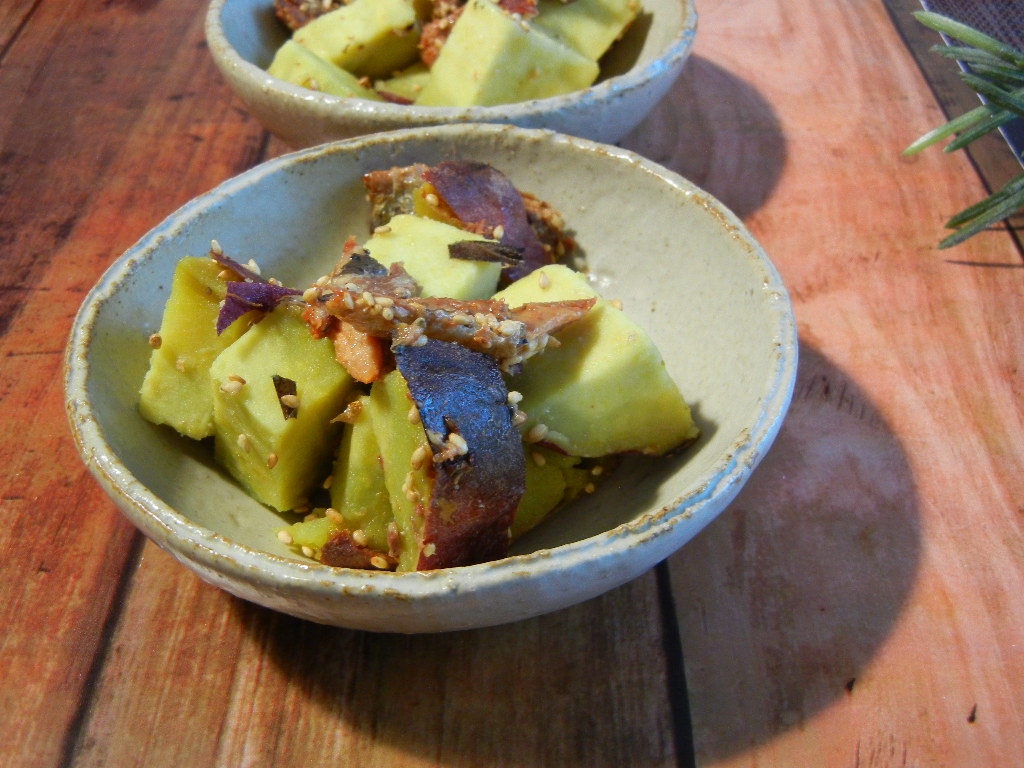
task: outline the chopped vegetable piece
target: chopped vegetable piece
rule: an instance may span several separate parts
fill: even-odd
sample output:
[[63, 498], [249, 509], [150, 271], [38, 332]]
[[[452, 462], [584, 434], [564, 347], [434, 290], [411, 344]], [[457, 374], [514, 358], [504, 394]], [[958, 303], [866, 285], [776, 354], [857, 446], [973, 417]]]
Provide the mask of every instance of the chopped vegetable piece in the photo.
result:
[[[523, 395], [521, 407], [528, 417], [521, 427], [528, 441], [550, 444], [573, 456], [598, 457], [621, 452], [639, 452], [656, 455], [672, 451], [694, 440], [699, 433], [684, 398], [666, 370], [663, 359], [646, 332], [606, 299], [600, 298], [588, 315], [558, 334], [559, 345], [527, 360], [514, 386]], [[551, 265], [515, 283], [495, 296], [513, 305], [541, 300], [574, 300], [598, 297], [583, 275], [560, 265]]]
[[187, 257], [178, 262], [159, 331], [151, 340], [154, 347], [140, 393], [140, 411], [144, 418], [156, 424], [166, 424], [187, 437], [200, 440], [213, 434], [213, 394], [210, 387], [209, 368], [215, 357], [243, 333], [252, 317], [241, 319], [245, 313], [239, 313], [219, 334], [216, 327], [220, 304], [225, 294], [225, 280], [219, 276], [223, 268], [215, 260], [203, 257]]

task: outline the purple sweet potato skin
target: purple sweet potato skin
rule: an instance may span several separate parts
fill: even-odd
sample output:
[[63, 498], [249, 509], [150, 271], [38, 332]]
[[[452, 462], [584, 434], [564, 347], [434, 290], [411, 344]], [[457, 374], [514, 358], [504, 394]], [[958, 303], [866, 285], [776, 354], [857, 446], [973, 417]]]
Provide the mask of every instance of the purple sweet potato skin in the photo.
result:
[[[422, 346], [395, 346], [396, 363], [406, 380], [428, 436], [433, 435], [436, 476], [433, 495], [426, 510], [418, 569], [423, 570], [472, 564], [497, 559], [508, 555], [509, 529], [525, 489], [525, 462], [521, 438], [512, 421], [512, 411], [507, 402], [507, 387], [495, 359], [455, 343], [431, 339]], [[444, 456], [436, 438], [444, 440], [454, 433], [462, 437], [468, 450], [463, 454], [437, 461]]]

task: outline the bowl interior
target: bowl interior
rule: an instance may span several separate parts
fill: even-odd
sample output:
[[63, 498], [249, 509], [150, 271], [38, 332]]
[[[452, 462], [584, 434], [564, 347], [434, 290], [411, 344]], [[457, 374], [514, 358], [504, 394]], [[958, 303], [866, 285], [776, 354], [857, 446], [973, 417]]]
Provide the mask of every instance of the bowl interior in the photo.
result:
[[[600, 82], [635, 71], [644, 71], [673, 48], [679, 46], [685, 31], [695, 24], [694, 0], [643, 0], [643, 10], [621, 40], [617, 41], [601, 60]], [[272, 0], [213, 0], [211, 18], [229, 44], [241, 59], [262, 70], [270, 66], [274, 54], [291, 35], [274, 15]], [[366, 102], [374, 109], [392, 110], [399, 109], [397, 105]], [[331, 99], [320, 94], [311, 94], [310, 98]], [[441, 108], [416, 108], [428, 111]]]
[[[696, 22], [692, 0], [643, 0], [641, 14], [626, 33], [601, 61], [601, 80], [623, 75], [631, 70], [647, 68], [679, 41], [683, 28]], [[272, 0], [214, 0], [212, 7], [224, 37], [241, 59], [264, 70], [269, 66], [277, 50], [290, 34], [275, 17]]]
[[[172, 215], [114, 264], [85, 302], [69, 347], [69, 410], [85, 459], [107, 478], [112, 494], [135, 522], [160, 543], [175, 525], [195, 528], [197, 540], [225, 551], [245, 551], [254, 563], [266, 552], [281, 562], [296, 563], [288, 578], [308, 575], [309, 568], [275, 538], [284, 518], [252, 500], [214, 464], [210, 445], [192, 442], [140, 418], [137, 393], [149, 360], [148, 336], [158, 329], [176, 262], [186, 255], [204, 255], [215, 238], [234, 259], [256, 259], [264, 273], [301, 288], [331, 268], [347, 235], [368, 236], [368, 208], [360, 180], [365, 171], [415, 162], [431, 163], [447, 158], [481, 159], [504, 171], [520, 189], [534, 193], [559, 208], [583, 249], [595, 286], [606, 296], [621, 300], [627, 313], [648, 331], [662, 352], [669, 371], [688, 399], [703, 433], [698, 443], [676, 458], [628, 460], [594, 493], [565, 510], [516, 544], [516, 554], [540, 552], [605, 535], [642, 537], [652, 526], [674, 526], [676, 546], [694, 535], [710, 518], [689, 514], [710, 496], [722, 496], [712, 515], [737, 491], [772, 441], [789, 400], [795, 372], [795, 333], [790, 303], [774, 267], [738, 221], [709, 196], [678, 177], [624, 150], [546, 132], [483, 125], [438, 127], [371, 136], [307, 150], [266, 163], [226, 183]], [[327, 583], [338, 570], [315, 566], [315, 578]], [[544, 565], [557, 568], [557, 549]]]

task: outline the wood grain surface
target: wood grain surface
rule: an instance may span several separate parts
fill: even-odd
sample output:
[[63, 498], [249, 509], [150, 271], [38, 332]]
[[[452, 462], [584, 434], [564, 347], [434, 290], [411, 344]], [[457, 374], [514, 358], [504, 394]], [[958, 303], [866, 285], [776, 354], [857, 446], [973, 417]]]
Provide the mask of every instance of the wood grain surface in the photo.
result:
[[741, 215], [775, 261], [791, 291], [800, 330], [801, 366], [793, 405], [774, 448], [734, 504], [681, 552], [630, 584], [574, 608], [509, 626], [434, 636], [375, 635], [314, 625], [244, 603], [202, 582], [138, 534], [99, 490], [78, 459], [64, 413], [61, 369], [67, 335], [82, 297], [112, 260], [182, 203], [287, 147], [267, 135], [228, 90], [204, 47], [202, 5], [194, 0], [113, 0], [87, 3], [11, 0], [0, 5], [0, 574], [0, 765], [5, 766], [893, 766], [998, 766], [1018, 764], [1024, 743], [1024, 265], [1014, 237], [1000, 227], [948, 252], [935, 250], [946, 218], [987, 193], [969, 157], [932, 151], [907, 159], [900, 150], [946, 117], [882, 0], [699, 0], [700, 29], [694, 55], [671, 93], [623, 144], [693, 179]]

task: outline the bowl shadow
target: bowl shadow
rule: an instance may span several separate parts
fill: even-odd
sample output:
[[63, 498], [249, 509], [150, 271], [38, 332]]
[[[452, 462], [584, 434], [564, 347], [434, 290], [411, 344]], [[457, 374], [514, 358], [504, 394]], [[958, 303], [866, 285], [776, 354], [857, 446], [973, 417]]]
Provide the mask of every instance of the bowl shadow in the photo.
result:
[[680, 76], [666, 96], [636, 128], [619, 142], [620, 146], [643, 155], [688, 179], [717, 198], [741, 218], [749, 217], [762, 206], [777, 185], [787, 158], [787, 145], [779, 119], [770, 103], [752, 86], [708, 59], [693, 55], [687, 62]]
[[772, 450], [730, 507], [684, 549], [668, 560], [681, 638], [696, 752], [702, 762], [722, 760], [802, 726], [815, 715], [856, 696], [857, 681], [899, 619], [915, 581], [922, 550], [922, 535], [913, 473], [901, 444], [873, 405], [850, 378], [816, 350], [803, 346], [792, 406]]
[[[666, 561], [676, 610], [665, 612], [654, 571], [586, 603], [533, 619], [486, 629], [428, 635], [375, 634], [318, 625], [235, 600], [237, 618], [274, 663], [338, 725], [339, 738], [367, 738], [413, 755], [435, 756], [443, 741], [445, 765], [538, 765], [637, 766], [688, 764], [689, 756], [674, 753], [692, 743], [700, 760], [716, 761], [773, 739], [854, 693], [857, 678], [889, 634], [914, 583], [921, 546], [912, 474], [898, 440], [852, 381], [814, 349], [804, 348], [792, 409], [771, 451], [732, 505], [689, 544]], [[664, 654], [680, 644], [683, 650], [692, 732], [679, 711], [679, 661]], [[512, 724], [505, 735], [493, 733], [500, 723]]]

